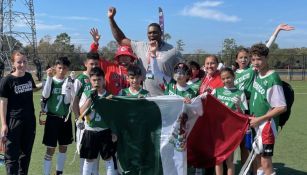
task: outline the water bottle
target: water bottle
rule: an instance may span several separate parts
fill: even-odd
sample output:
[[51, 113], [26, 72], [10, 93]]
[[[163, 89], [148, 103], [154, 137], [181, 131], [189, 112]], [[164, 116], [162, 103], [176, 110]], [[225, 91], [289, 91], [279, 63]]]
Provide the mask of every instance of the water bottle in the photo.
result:
[[252, 131], [249, 127], [245, 135], [245, 148], [246, 148], [251, 151], [252, 149], [252, 139], [253, 141], [252, 136]]

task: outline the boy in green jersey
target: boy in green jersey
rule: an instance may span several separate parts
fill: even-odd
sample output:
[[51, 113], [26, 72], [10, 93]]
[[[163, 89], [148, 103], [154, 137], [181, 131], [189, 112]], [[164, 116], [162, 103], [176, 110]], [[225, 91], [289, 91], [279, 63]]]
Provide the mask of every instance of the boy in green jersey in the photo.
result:
[[272, 159], [277, 130], [278, 122], [278, 116], [287, 110], [286, 103], [282, 86], [282, 82], [278, 74], [273, 70], [269, 70], [268, 57], [269, 49], [263, 44], [256, 44], [251, 47], [250, 51], [251, 55], [251, 61], [256, 73], [253, 83], [250, 101], [249, 100], [250, 113], [256, 117], [250, 117], [250, 126], [255, 128], [257, 134], [255, 140], [258, 140], [260, 142], [257, 142], [258, 147], [253, 147], [261, 155], [257, 155], [256, 159], [258, 163], [257, 166], [257, 174], [263, 174], [267, 175], [276, 174], [273, 169]]
[[[99, 59], [99, 53], [89, 52], [86, 57], [86, 60], [84, 61], [84, 65], [86, 69], [86, 70], [77, 76], [74, 82], [74, 96], [73, 100], [72, 109], [74, 113], [76, 119], [78, 119], [80, 115], [80, 111], [79, 104], [78, 106], [82, 94], [84, 91], [89, 90], [91, 89], [91, 85], [89, 77], [90, 70], [96, 67], [98, 67]], [[82, 168], [84, 161], [84, 159], [80, 159], [80, 165]]]
[[118, 95], [121, 96], [125, 96], [134, 97], [138, 98], [145, 97], [149, 96], [149, 92], [147, 90], [143, 89], [141, 85], [142, 81], [142, 72], [140, 68], [136, 65], [130, 65], [127, 70], [128, 74], [129, 87], [121, 90]]
[[[225, 67], [227, 68], [223, 68], [220, 70], [221, 74], [221, 79], [224, 85], [224, 87], [215, 89], [212, 91], [213, 96], [214, 96], [227, 106], [233, 110], [241, 112], [247, 110], [247, 101], [244, 92], [235, 87], [234, 84], [235, 75], [232, 69]], [[233, 153], [227, 158], [226, 162], [227, 168], [227, 175], [234, 175], [235, 173], [235, 167], [233, 161], [234, 156]], [[220, 165], [216, 165], [216, 175], [223, 175], [223, 164], [218, 164]]]
[[[72, 126], [71, 119], [65, 122], [65, 118], [68, 113], [70, 103], [71, 99], [71, 95], [70, 91], [73, 87], [67, 87], [68, 83], [64, 83], [65, 76], [68, 70], [70, 63], [67, 57], [61, 57], [56, 60], [54, 67], [47, 69], [47, 78], [46, 83], [42, 92], [42, 96], [47, 99], [46, 109], [45, 110], [47, 113], [47, 118], [45, 124], [43, 140], [43, 144], [46, 144], [47, 149], [44, 160], [44, 175], [49, 175], [51, 169], [52, 157], [54, 153], [58, 142], [59, 146], [59, 152], [57, 156], [56, 167], [56, 175], [63, 174], [63, 170], [66, 157], [67, 145], [71, 144], [73, 140], [72, 131]], [[62, 94], [63, 88], [65, 88], [65, 95]], [[52, 75], [55, 70], [55, 76]]]
[[91, 175], [92, 172], [95, 172], [95, 162], [99, 162], [95, 159], [99, 159], [98, 155], [100, 154], [101, 158], [106, 161], [106, 165], [107, 175], [115, 174], [114, 166], [109, 166], [114, 164], [112, 160], [110, 160], [114, 155], [116, 151], [116, 136], [112, 134], [110, 129], [107, 126], [102, 116], [101, 116], [91, 108], [92, 104], [95, 99], [100, 98], [106, 97], [110, 94], [104, 88], [105, 83], [104, 76], [104, 72], [100, 68], [96, 67], [89, 72], [92, 89], [84, 91], [82, 94], [79, 105], [81, 114], [85, 113], [84, 121], [80, 118], [78, 119], [77, 124], [79, 126], [84, 126], [79, 129], [82, 129], [83, 135], [81, 140], [79, 140], [81, 144], [80, 153], [80, 158], [85, 159], [83, 167], [80, 167], [83, 175]]
[[76, 118], [79, 118], [80, 114], [79, 112], [80, 110], [78, 105], [81, 97], [81, 95], [84, 91], [89, 90], [91, 89], [91, 85], [89, 77], [90, 70], [96, 67], [98, 67], [99, 57], [99, 53], [89, 52], [85, 61], [84, 60], [84, 65], [86, 69], [86, 70], [77, 76], [74, 82], [74, 87], [75, 97], [73, 101], [73, 111], [75, 115]]
[[[255, 72], [252, 66], [250, 66], [250, 59], [249, 50], [245, 48], [241, 48], [237, 51], [236, 56], [236, 64], [237, 62], [239, 67], [235, 72], [236, 77], [235, 81], [235, 85], [241, 90], [245, 90], [244, 91], [247, 97], [249, 100], [252, 87], [252, 83], [254, 79], [255, 73]], [[272, 35], [266, 44], [266, 47], [271, 48], [269, 47], [273, 44], [277, 37], [280, 31], [284, 30], [285, 31], [289, 31], [294, 30], [294, 27], [290, 26], [286, 24], [281, 24], [276, 27], [276, 28]]]

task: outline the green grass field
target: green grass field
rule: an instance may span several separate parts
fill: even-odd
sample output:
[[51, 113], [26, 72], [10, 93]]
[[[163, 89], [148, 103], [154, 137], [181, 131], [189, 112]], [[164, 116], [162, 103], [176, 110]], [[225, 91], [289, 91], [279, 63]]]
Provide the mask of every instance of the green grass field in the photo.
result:
[[[292, 81], [291, 83], [295, 91], [295, 102], [292, 108], [292, 116], [283, 129], [279, 134], [278, 137], [275, 149], [275, 154], [273, 158], [274, 166], [277, 170], [277, 174], [282, 175], [307, 175], [307, 140], [306, 138], [307, 132], [304, 128], [307, 124], [307, 119], [305, 118], [307, 113], [307, 107], [306, 103], [307, 99], [307, 83], [303, 81]], [[37, 132], [34, 146], [32, 156], [29, 173], [31, 175], [37, 175], [42, 174], [42, 168], [43, 158], [45, 154], [45, 149], [46, 149], [42, 143], [43, 130], [43, 126], [37, 125]], [[69, 146], [67, 159], [64, 171], [64, 174], [69, 175], [75, 175], [79, 174], [79, 160], [78, 156], [73, 164], [69, 165], [73, 159], [75, 148], [75, 144]], [[39, 110], [39, 103], [40, 93], [35, 93], [34, 97], [36, 108], [36, 112], [40, 111]], [[103, 175], [105, 174], [103, 161], [100, 161], [100, 174]], [[0, 175], [5, 174], [4, 165], [0, 169]], [[53, 174], [55, 170], [55, 163], [53, 163]], [[56, 157], [54, 156], [53, 161]]]

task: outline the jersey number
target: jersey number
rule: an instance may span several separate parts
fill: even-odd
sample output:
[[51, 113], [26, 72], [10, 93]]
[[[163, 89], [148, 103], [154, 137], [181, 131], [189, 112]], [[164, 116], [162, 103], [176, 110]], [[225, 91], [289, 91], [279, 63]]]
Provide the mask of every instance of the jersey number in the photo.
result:
[[59, 95], [57, 96], [58, 104], [56, 106], [56, 111], [58, 111], [61, 104], [63, 100], [63, 95]]

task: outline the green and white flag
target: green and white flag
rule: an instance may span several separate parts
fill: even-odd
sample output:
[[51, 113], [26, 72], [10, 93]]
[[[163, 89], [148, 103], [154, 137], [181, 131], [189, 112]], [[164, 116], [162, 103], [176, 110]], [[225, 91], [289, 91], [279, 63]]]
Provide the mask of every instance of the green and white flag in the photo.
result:
[[[178, 96], [160, 96], [141, 99], [124, 98], [114, 97], [111, 99], [100, 99], [95, 102], [94, 109], [100, 114], [107, 124], [118, 137], [117, 153], [118, 157], [119, 165], [122, 170], [122, 174], [141, 175], [160, 175], [164, 174], [173, 175], [185, 175], [187, 170], [187, 159], [185, 146], [186, 144], [186, 137], [189, 131], [186, 126], [193, 125], [187, 123], [183, 124], [184, 121], [181, 115], [186, 106], [183, 102], [183, 98]], [[189, 122], [196, 122], [189, 117]]]
[[144, 98], [144, 99], [114, 97], [110, 99], [101, 99], [95, 100], [93, 108], [98, 113], [106, 123], [118, 137], [118, 144], [117, 151], [119, 166], [123, 174], [136, 175], [187, 175], [187, 161], [191, 165], [197, 168], [211, 167], [222, 162], [237, 148], [244, 136], [248, 126], [248, 117], [232, 110], [211, 95], [207, 95], [204, 100], [199, 96], [193, 99], [191, 104], [187, 104], [183, 103], [183, 98], [178, 96], [161, 96]]

